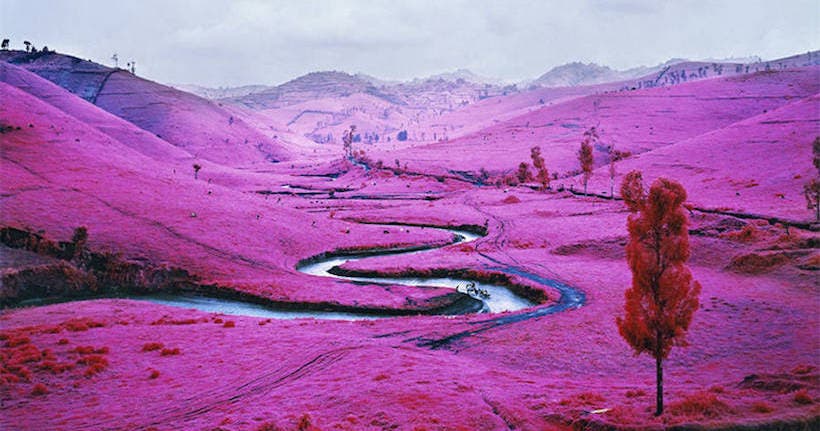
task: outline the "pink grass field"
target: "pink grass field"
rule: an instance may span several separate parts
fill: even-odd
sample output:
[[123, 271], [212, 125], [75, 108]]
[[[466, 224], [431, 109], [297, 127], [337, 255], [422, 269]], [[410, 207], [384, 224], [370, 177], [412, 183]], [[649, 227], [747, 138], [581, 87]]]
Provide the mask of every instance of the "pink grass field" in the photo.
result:
[[[392, 169], [367, 169], [342, 159], [341, 132], [352, 122], [383, 130], [407, 128], [411, 109], [384, 118], [385, 102], [364, 94], [302, 101], [287, 106], [256, 110], [228, 101], [211, 101], [114, 70], [91, 102], [78, 96], [75, 82], [52, 82], [33, 72], [79, 68], [56, 53], [25, 64], [0, 61], [0, 228], [36, 233], [52, 243], [70, 242], [76, 227], [88, 227], [88, 251], [109, 254], [136, 267], [185, 271], [184, 285], [267, 304], [412, 314], [375, 320], [269, 319], [208, 313], [128, 299], [96, 299], [0, 309], [0, 430], [509, 430], [630, 429], [815, 429], [820, 423], [820, 343], [818, 226], [802, 195], [802, 186], [813, 176], [812, 143], [820, 133], [820, 66], [797, 65], [783, 70], [724, 76], [665, 87], [620, 91], [622, 84], [538, 90], [492, 97], [449, 112], [422, 111], [426, 116], [409, 127], [415, 133], [449, 130], [447, 139], [353, 145]], [[603, 143], [633, 154], [616, 163], [616, 186], [629, 170], [640, 169], [647, 180], [665, 176], [681, 182], [688, 191], [692, 256], [688, 265], [703, 288], [686, 347], [675, 347], [665, 364], [666, 414], [654, 418], [654, 360], [647, 356], [635, 357], [615, 326], [631, 276], [624, 257], [627, 208], [609, 197], [609, 168], [603, 149], [595, 149], [596, 168], [587, 188], [596, 196], [583, 196], [576, 153], [584, 131], [595, 125]], [[342, 267], [391, 274], [472, 270], [489, 276], [516, 270], [569, 285], [586, 295], [581, 307], [504, 324], [490, 321], [532, 311], [446, 316], [421, 314], [459, 301], [452, 289], [354, 283], [299, 273], [297, 264], [322, 253], [422, 245], [442, 247], [422, 254], [378, 256]], [[13, 303], [24, 274], [72, 274], [77, 262], [34, 253], [0, 244], [0, 298]], [[558, 173], [551, 190], [540, 192], [531, 187], [479, 185], [468, 180], [484, 167], [492, 180], [515, 171], [534, 145], [540, 145], [549, 171]], [[315, 129], [307, 119], [287, 124], [304, 110], [343, 111], [348, 104], [360, 107], [342, 122], [321, 128], [338, 139], [319, 145], [304, 136]], [[546, 310], [562, 300], [557, 289], [519, 275], [511, 281], [544, 293], [534, 310]], [[450, 244], [453, 235], [420, 226], [487, 228], [487, 235], [472, 243]], [[458, 99], [458, 87], [441, 100]]]

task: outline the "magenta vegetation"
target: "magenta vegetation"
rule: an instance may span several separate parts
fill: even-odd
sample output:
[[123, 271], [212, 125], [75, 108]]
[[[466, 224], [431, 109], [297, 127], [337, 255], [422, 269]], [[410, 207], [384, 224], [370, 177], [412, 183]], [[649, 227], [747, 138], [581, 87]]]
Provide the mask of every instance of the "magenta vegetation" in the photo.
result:
[[[576, 86], [506, 86], [443, 78], [390, 84], [340, 72], [313, 73], [284, 84], [211, 100], [139, 77], [130, 70], [110, 68], [54, 52], [1, 50], [0, 55], [0, 303], [0, 430], [482, 430], [661, 429], [680, 426], [704, 429], [814, 429], [820, 427], [820, 316], [817, 312], [818, 231], [816, 195], [820, 60], [816, 52], [760, 63], [676, 62], [638, 78]], [[290, 319], [179, 308], [142, 300], [148, 294], [201, 296], [312, 316]], [[510, 313], [479, 313], [485, 282], [533, 305]], [[306, 265], [341, 256], [335, 271], [363, 276], [354, 281], [302, 272]], [[446, 279], [431, 287], [409, 286], [392, 276]], [[663, 366], [663, 415], [651, 388]], [[366, 259], [342, 262], [348, 254], [369, 254]], [[633, 354], [648, 352], [657, 364]]]

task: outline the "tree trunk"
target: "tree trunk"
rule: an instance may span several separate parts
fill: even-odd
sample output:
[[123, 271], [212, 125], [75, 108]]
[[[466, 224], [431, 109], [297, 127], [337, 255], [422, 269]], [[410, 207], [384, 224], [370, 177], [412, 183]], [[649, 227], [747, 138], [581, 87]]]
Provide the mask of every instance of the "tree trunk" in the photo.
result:
[[656, 409], [655, 416], [660, 416], [663, 412], [663, 378], [662, 359], [659, 354], [656, 360], [656, 382], [657, 386], [656, 391]]

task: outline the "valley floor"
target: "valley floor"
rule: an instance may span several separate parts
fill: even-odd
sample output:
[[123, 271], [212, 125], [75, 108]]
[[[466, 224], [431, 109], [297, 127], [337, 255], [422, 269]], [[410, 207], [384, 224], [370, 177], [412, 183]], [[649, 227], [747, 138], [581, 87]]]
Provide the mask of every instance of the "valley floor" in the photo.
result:
[[[518, 268], [577, 287], [587, 295], [582, 307], [505, 325], [487, 324], [488, 315], [400, 317], [365, 321], [276, 320], [206, 314], [131, 300], [105, 299], [5, 310], [1, 317], [5, 371], [2, 392], [3, 429], [222, 429], [226, 430], [287, 429], [548, 429], [628, 427], [651, 428], [699, 424], [716, 429], [741, 426], [808, 428], [817, 426], [819, 396], [817, 288], [814, 270], [808, 270], [806, 243], [812, 233], [757, 220], [743, 221], [721, 215], [694, 213], [692, 270], [704, 288], [686, 348], [675, 348], [666, 365], [667, 412], [660, 420], [652, 416], [654, 397], [654, 361], [646, 356], [634, 357], [614, 327], [630, 277], [623, 255], [626, 211], [621, 202], [561, 193], [454, 186], [437, 200], [298, 199], [313, 211], [335, 211], [335, 217], [359, 221], [452, 224], [458, 221], [488, 225], [489, 235], [468, 247], [453, 245], [427, 254], [423, 262], [392, 255], [368, 260], [357, 268], [394, 271], [473, 268], [488, 271]], [[791, 257], [784, 260], [770, 257], [779, 250]], [[762, 259], [737, 259], [752, 254]], [[393, 183], [415, 185], [411, 179]]]

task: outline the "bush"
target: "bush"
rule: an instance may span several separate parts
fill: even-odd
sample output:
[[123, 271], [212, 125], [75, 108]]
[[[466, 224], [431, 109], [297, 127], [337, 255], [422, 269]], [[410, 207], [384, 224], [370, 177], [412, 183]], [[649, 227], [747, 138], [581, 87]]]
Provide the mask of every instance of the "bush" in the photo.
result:
[[104, 357], [99, 355], [91, 355], [80, 358], [77, 362], [77, 364], [83, 364], [87, 365], [87, 367], [83, 374], [86, 377], [91, 377], [96, 374], [103, 371], [107, 368], [109, 364], [108, 360]]
[[506, 204], [511, 204], [520, 203], [521, 201], [519, 198], [513, 195], [509, 195], [509, 196], [505, 198], [502, 202]]
[[769, 413], [773, 411], [774, 411], [774, 409], [771, 405], [764, 401], [755, 401], [752, 406], [752, 410], [755, 412], [760, 413]]
[[74, 364], [68, 363], [62, 363], [51, 360], [46, 360], [41, 363], [38, 367], [39, 369], [51, 372], [53, 374], [59, 374], [74, 368]]
[[162, 349], [165, 346], [161, 343], [157, 342], [150, 342], [145, 344], [144, 344], [142, 348], [142, 351], [146, 352], [150, 351], [154, 351]]
[[40, 383], [36, 383], [32, 389], [31, 394], [34, 396], [39, 396], [47, 394], [49, 392], [47, 388], [44, 384]]
[[260, 424], [260, 426], [255, 430], [258, 431], [281, 431], [283, 430], [279, 427], [273, 422], [267, 422]]
[[629, 398], [634, 398], [641, 397], [646, 395], [645, 391], [640, 389], [637, 389], [633, 390], [627, 390], [625, 395]]
[[180, 349], [178, 348], [164, 348], [160, 351], [161, 356], [167, 356], [176, 355], [180, 354]]
[[109, 348], [106, 346], [98, 348], [94, 348], [93, 346], [78, 346], [70, 351], [72, 352], [84, 355], [89, 354], [106, 354], [109, 352]]
[[795, 392], [794, 397], [794, 401], [802, 405], [807, 405], [815, 403], [812, 398], [808, 393], [807, 389], [804, 388]]
[[715, 418], [727, 412], [731, 412], [731, 408], [725, 403], [717, 398], [717, 394], [706, 392], [698, 392], [689, 395], [677, 402], [670, 403], [668, 411], [671, 415], [682, 417], [694, 417]]
[[13, 336], [6, 341], [6, 347], [10, 347], [11, 348], [20, 346], [25, 344], [29, 344], [31, 341], [29, 337], [25, 336]]
[[104, 323], [99, 322], [87, 317], [82, 318], [78, 318], [70, 319], [60, 325], [69, 331], [74, 332], [82, 332], [92, 328], [103, 327], [105, 326]]

